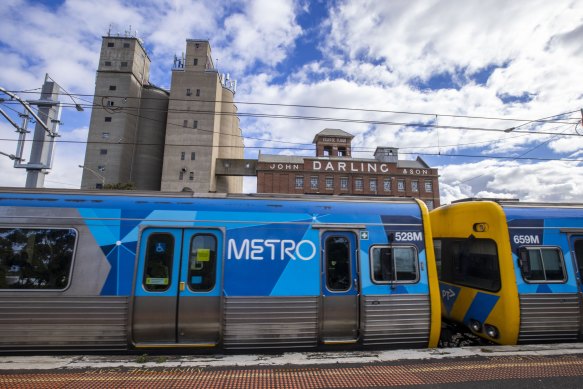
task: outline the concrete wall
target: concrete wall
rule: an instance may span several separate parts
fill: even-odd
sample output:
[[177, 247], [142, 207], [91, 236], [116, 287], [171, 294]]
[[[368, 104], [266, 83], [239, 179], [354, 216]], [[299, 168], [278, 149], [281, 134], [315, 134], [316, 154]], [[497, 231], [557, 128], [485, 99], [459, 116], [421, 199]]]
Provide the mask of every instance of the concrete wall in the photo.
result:
[[106, 184], [110, 184], [132, 182], [132, 170], [139, 130], [140, 102], [144, 83], [148, 81], [150, 61], [143, 47], [136, 38], [118, 37], [103, 37], [100, 59], [96, 78], [94, 104], [91, 117], [86, 154], [84, 164], [86, 168], [83, 172], [81, 188], [86, 189], [92, 189], [101, 184], [102, 179], [93, 173], [89, 169], [104, 177]]
[[161, 191], [181, 191], [186, 189], [201, 193], [230, 191], [231, 192], [242, 192], [242, 177], [215, 179], [216, 159], [223, 155], [232, 156], [243, 156], [243, 150], [232, 148], [234, 144], [243, 144], [239, 136], [237, 141], [229, 139], [234, 132], [239, 132], [238, 121], [234, 115], [237, 109], [233, 104], [233, 92], [222, 86], [219, 73], [213, 68], [208, 41], [188, 40], [184, 68], [173, 69], [170, 96], [169, 110], [167, 120]]

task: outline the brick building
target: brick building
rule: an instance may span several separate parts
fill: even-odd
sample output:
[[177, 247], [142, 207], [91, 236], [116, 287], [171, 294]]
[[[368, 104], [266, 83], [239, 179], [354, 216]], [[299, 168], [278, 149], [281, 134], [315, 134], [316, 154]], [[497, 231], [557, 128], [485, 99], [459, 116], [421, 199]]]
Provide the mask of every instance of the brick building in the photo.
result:
[[398, 160], [398, 148], [384, 147], [377, 147], [373, 159], [352, 159], [351, 144], [353, 136], [345, 131], [337, 129], [325, 129], [316, 135], [313, 142], [316, 146], [316, 156], [288, 156], [260, 154], [257, 164], [257, 193], [325, 194], [330, 195], [357, 195], [421, 198], [430, 209], [440, 206], [439, 199], [438, 170], [430, 167], [419, 157], [415, 160]]

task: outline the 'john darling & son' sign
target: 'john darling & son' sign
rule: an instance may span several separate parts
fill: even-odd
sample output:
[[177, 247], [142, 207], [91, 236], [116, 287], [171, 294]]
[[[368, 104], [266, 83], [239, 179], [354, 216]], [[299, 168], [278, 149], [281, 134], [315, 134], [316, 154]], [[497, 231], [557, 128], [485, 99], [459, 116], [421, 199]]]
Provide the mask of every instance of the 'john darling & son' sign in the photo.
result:
[[[346, 161], [325, 161], [314, 160], [310, 161], [306, 161], [306, 168], [315, 172], [328, 172], [351, 173], [367, 173], [371, 174], [378, 173], [384, 173], [420, 175], [428, 175], [432, 174], [430, 169], [407, 168], [399, 169], [393, 164], [372, 162]], [[291, 171], [300, 171], [304, 170], [302, 164], [292, 163], [273, 163], [268, 165], [268, 170]], [[391, 172], [391, 166], [393, 169]]]

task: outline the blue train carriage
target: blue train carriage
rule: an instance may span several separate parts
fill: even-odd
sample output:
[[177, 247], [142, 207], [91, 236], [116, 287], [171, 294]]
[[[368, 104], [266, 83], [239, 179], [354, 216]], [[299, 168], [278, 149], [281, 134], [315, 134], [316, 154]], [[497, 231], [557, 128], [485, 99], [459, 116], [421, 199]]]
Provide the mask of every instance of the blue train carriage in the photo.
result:
[[583, 205], [523, 203], [516, 201], [475, 201], [457, 202], [431, 212], [432, 231], [434, 236], [444, 318], [463, 324], [481, 337], [500, 344], [513, 344], [573, 341], [581, 340], [583, 327], [581, 277], [579, 270], [583, 265]]
[[436, 347], [441, 320], [439, 292], [427, 210], [423, 203], [412, 200], [293, 198], [238, 196], [197, 197], [190, 194], [165, 194], [0, 190], [0, 324], [0, 350], [185, 348], [189, 349], [306, 348], [338, 344], [389, 347]]

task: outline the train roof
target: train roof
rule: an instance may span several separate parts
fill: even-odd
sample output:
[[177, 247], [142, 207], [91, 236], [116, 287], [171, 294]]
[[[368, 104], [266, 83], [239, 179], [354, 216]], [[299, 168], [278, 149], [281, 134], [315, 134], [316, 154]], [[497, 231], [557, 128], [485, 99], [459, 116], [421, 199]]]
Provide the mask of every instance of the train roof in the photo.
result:
[[224, 199], [267, 200], [272, 199], [279, 200], [302, 201], [307, 201], [352, 202], [396, 203], [416, 203], [415, 199], [411, 197], [364, 196], [342, 195], [294, 194], [267, 194], [249, 193], [245, 194], [223, 193], [196, 193], [188, 191], [176, 192], [147, 191], [131, 190], [92, 190], [70, 189], [40, 188], [22, 188], [0, 187], [0, 194], [60, 195], [95, 196], [134, 197], [171, 198], [210, 199]]
[[583, 203], [565, 202], [566, 203], [558, 202], [524, 202], [517, 199], [491, 198], [464, 198], [466, 199], [454, 200], [451, 204], [463, 203], [468, 202], [475, 202], [486, 201], [495, 202], [499, 204], [504, 208], [514, 207], [521, 208], [583, 208]]
[[180, 192], [176, 193], [162, 192], [82, 190], [4, 188], [0, 188], [0, 205], [58, 208], [89, 208], [100, 209], [117, 208], [141, 213], [150, 211], [198, 211], [221, 212], [262, 212], [274, 214], [331, 215], [350, 215], [349, 219], [356, 221], [386, 215], [412, 216], [420, 219], [424, 206], [418, 201], [412, 198], [394, 198], [355, 196], [327, 196], [243, 194], [197, 194], [190, 192]]

